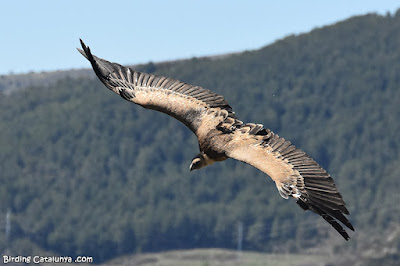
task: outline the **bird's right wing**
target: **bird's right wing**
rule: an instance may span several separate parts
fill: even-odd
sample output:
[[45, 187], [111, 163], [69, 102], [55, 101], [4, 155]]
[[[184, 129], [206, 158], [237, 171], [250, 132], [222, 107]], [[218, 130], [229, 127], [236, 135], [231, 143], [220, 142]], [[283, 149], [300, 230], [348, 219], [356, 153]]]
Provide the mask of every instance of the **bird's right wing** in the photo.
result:
[[[97, 57], [92, 54], [89, 48], [81, 41], [82, 49], [77, 49], [81, 54], [90, 61], [94, 71], [99, 79], [111, 90], [127, 100], [140, 105], [145, 108], [156, 110], [167, 114], [179, 120], [197, 134], [198, 128], [203, 125], [204, 126], [203, 119], [213, 117], [218, 119], [207, 119], [207, 123], [213, 122], [216, 125], [226, 117], [233, 114], [232, 109], [224, 97], [201, 87], [188, 84], [175, 79], [151, 74], [143, 73]], [[213, 128], [213, 125], [209, 125], [206, 129]]]

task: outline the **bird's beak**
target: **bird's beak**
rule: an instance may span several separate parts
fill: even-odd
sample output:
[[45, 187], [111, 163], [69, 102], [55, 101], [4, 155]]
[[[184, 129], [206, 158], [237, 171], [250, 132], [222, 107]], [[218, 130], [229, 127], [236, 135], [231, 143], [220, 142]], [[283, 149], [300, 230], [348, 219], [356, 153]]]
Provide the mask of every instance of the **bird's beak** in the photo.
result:
[[191, 163], [189, 169], [190, 173], [193, 169], [192, 167], [193, 165], [193, 163]]

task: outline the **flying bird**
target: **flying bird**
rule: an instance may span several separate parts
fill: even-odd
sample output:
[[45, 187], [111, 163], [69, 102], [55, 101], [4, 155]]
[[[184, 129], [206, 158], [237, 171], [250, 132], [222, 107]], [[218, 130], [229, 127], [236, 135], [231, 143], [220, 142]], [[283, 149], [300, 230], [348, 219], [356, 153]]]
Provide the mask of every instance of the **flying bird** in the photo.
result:
[[330, 175], [320, 165], [304, 152], [293, 145], [288, 141], [266, 128], [262, 124], [244, 123], [238, 118], [224, 97], [201, 87], [188, 84], [175, 79], [152, 74], [142, 73], [109, 61], [94, 56], [86, 45], [80, 39], [82, 47], [79, 51], [91, 64], [96, 75], [107, 88], [116, 93], [126, 100], [147, 108], [165, 113], [175, 118], [184, 124], [197, 136], [200, 151], [193, 159], [190, 165], [190, 171], [202, 168], [213, 163], [231, 158], [250, 164], [270, 176], [275, 183], [279, 193], [285, 200], [291, 197], [295, 199], [297, 204], [304, 210], [310, 210], [318, 214], [336, 229], [345, 240], [351, 239], [339, 221], [354, 232], [353, 224], [344, 216], [350, 214], [343, 199]]

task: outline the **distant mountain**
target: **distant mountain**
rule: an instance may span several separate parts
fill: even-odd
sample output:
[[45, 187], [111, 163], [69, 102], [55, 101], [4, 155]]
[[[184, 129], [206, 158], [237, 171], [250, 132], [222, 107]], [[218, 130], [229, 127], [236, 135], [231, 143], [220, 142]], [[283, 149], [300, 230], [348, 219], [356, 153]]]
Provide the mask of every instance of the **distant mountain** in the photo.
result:
[[[54, 85], [58, 81], [62, 79], [69, 78], [75, 79], [88, 77], [89, 78], [94, 78], [95, 75], [92, 69], [87, 68], [85, 69], [75, 69], [63, 71], [55, 71], [35, 73], [35, 72], [20, 74], [0, 75], [0, 92], [8, 94], [15, 90], [21, 89], [25, 89], [30, 87], [34, 87]], [[226, 58], [235, 54], [236, 53], [229, 53], [227, 54], [200, 57], [200, 59], [204, 59], [217, 60], [221, 59]], [[180, 60], [175, 60], [156, 63], [159, 65], [170, 64], [187, 61], [191, 59], [182, 59]], [[141, 66], [131, 65], [130, 67], [136, 68]]]
[[0, 75], [0, 91], [7, 94], [13, 91], [13, 90], [24, 89], [35, 86], [35, 87], [44, 86], [55, 85], [53, 84], [62, 79], [68, 78], [72, 78], [74, 79], [82, 77], [94, 77], [93, 72], [88, 69], [76, 69], [77, 70], [47, 72], [19, 74], [11, 75]]
[[[392, 16], [369, 15], [354, 17], [331, 26], [315, 29], [309, 33], [285, 38], [261, 49], [215, 58], [200, 58], [137, 66], [138, 70], [170, 76], [210, 89], [225, 96], [242, 121], [261, 123], [308, 153], [331, 173], [351, 211], [350, 219], [357, 229], [346, 243], [323, 219], [301, 209], [292, 201], [285, 201], [279, 195], [274, 184], [261, 172], [242, 163], [229, 160], [192, 173], [187, 170], [191, 160], [198, 151], [196, 139], [189, 130], [178, 122], [162, 114], [144, 109], [124, 101], [108, 90], [88, 70], [0, 77], [1, 96], [0, 101], [0, 220], [9, 209], [11, 213], [9, 234], [0, 231], [0, 249], [19, 255], [42, 251], [71, 256], [83, 254], [94, 257], [97, 263], [125, 254], [166, 250], [211, 247], [236, 249], [239, 223], [243, 225], [243, 247], [248, 250], [290, 252], [315, 252], [321, 254], [340, 254], [341, 260], [358, 258], [378, 263], [398, 260], [400, 241], [399, 216], [400, 122], [400, 11]], [[97, 44], [89, 44], [95, 54]]]

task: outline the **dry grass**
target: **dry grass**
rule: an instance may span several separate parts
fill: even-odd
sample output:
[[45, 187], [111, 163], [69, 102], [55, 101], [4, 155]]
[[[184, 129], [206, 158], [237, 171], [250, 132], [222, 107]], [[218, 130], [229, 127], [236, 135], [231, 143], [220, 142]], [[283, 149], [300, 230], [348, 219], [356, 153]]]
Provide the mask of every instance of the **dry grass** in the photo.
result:
[[237, 253], [236, 251], [220, 249], [196, 249], [192, 250], [185, 250], [143, 254], [121, 257], [101, 265], [107, 266], [122, 265], [145, 266], [229, 266], [260, 266], [277, 265], [281, 266], [298, 265], [323, 265], [329, 261], [329, 258], [323, 258], [325, 256], [300, 254], [273, 254], [254, 252], [245, 252]]

